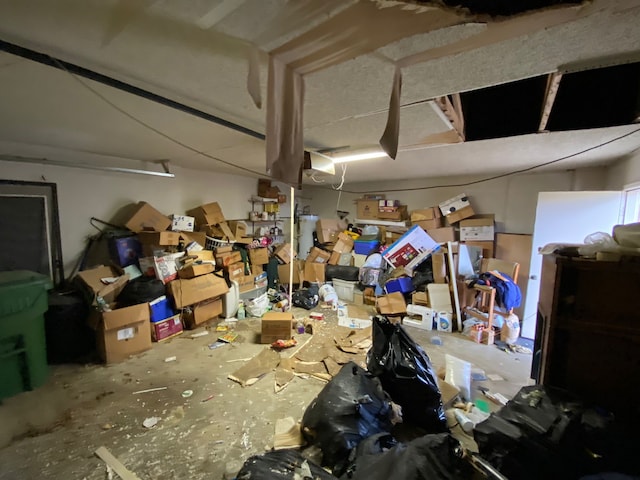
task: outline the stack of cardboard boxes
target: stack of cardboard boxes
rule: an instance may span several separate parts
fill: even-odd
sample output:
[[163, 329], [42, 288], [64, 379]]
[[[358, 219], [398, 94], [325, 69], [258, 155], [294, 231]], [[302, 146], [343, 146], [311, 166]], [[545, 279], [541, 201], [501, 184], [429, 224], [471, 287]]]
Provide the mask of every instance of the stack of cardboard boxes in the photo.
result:
[[387, 200], [384, 195], [376, 194], [374, 195], [368, 195], [361, 199], [356, 200], [357, 210], [356, 216], [358, 221], [367, 220], [380, 220], [394, 222], [401, 222], [408, 219], [408, 211], [406, 205], [401, 205], [398, 200]]

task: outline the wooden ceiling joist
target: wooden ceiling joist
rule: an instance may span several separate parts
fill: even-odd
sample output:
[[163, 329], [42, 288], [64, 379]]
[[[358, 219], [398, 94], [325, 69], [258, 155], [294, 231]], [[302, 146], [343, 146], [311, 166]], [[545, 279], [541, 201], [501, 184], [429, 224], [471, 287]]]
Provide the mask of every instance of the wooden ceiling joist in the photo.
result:
[[548, 75], [547, 81], [541, 118], [538, 132], [542, 132], [545, 131], [550, 115], [558, 90], [561, 79], [563, 74], [559, 72], [555, 72]]

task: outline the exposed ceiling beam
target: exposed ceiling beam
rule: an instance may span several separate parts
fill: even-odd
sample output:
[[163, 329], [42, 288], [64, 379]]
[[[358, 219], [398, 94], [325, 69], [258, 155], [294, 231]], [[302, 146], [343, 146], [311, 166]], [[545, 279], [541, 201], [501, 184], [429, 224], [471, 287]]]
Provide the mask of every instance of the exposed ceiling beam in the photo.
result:
[[59, 69], [97, 82], [180, 111], [248, 135], [252, 137], [264, 140], [266, 135], [187, 105], [111, 77], [63, 60], [14, 44], [5, 41], [0, 39], [0, 50], [45, 65]]
[[[454, 102], [451, 101], [448, 96], [440, 97], [435, 100], [434, 108], [440, 109], [442, 113], [448, 120], [453, 128], [457, 133], [461, 141], [464, 141], [465, 137], [464, 130], [464, 121], [459, 94], [455, 94], [454, 93]], [[455, 97], [457, 95], [457, 100]]]
[[548, 121], [559, 87], [563, 74], [559, 72], [554, 72], [548, 75], [544, 99], [543, 109], [539, 126], [538, 132], [542, 132], [545, 131]]

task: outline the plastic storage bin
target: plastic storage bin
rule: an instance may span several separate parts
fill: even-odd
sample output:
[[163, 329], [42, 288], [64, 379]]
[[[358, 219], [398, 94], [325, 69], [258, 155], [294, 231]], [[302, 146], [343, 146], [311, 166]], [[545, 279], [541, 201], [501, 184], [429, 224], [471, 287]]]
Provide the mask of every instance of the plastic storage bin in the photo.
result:
[[8, 272], [0, 272], [0, 400], [27, 390], [31, 390], [45, 383], [48, 375], [44, 314], [48, 308], [48, 290], [52, 288], [51, 280], [47, 276], [27, 271], [12, 271]]
[[354, 302], [354, 291], [355, 287], [358, 282], [352, 281], [347, 281], [334, 278], [332, 281], [333, 286], [337, 294], [339, 299], [348, 302]]
[[405, 294], [413, 291], [414, 290], [411, 277], [401, 277], [394, 279], [390, 280], [385, 284], [385, 288], [387, 293], [391, 293], [398, 292]]
[[359, 240], [354, 240], [354, 250], [356, 254], [367, 255], [371, 253], [376, 251], [379, 247], [380, 243], [378, 240], [365, 240], [367, 241]]

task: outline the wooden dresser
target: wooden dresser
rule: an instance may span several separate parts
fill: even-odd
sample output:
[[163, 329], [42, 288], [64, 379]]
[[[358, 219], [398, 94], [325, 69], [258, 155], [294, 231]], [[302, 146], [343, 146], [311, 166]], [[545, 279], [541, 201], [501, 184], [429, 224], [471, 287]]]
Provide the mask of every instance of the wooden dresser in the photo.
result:
[[628, 416], [637, 426], [640, 409], [640, 257], [624, 262], [607, 262], [550, 255], [544, 255], [538, 310], [538, 317], [532, 377], [539, 383], [562, 388], [574, 393], [585, 401], [594, 403], [614, 412], [618, 418]]

